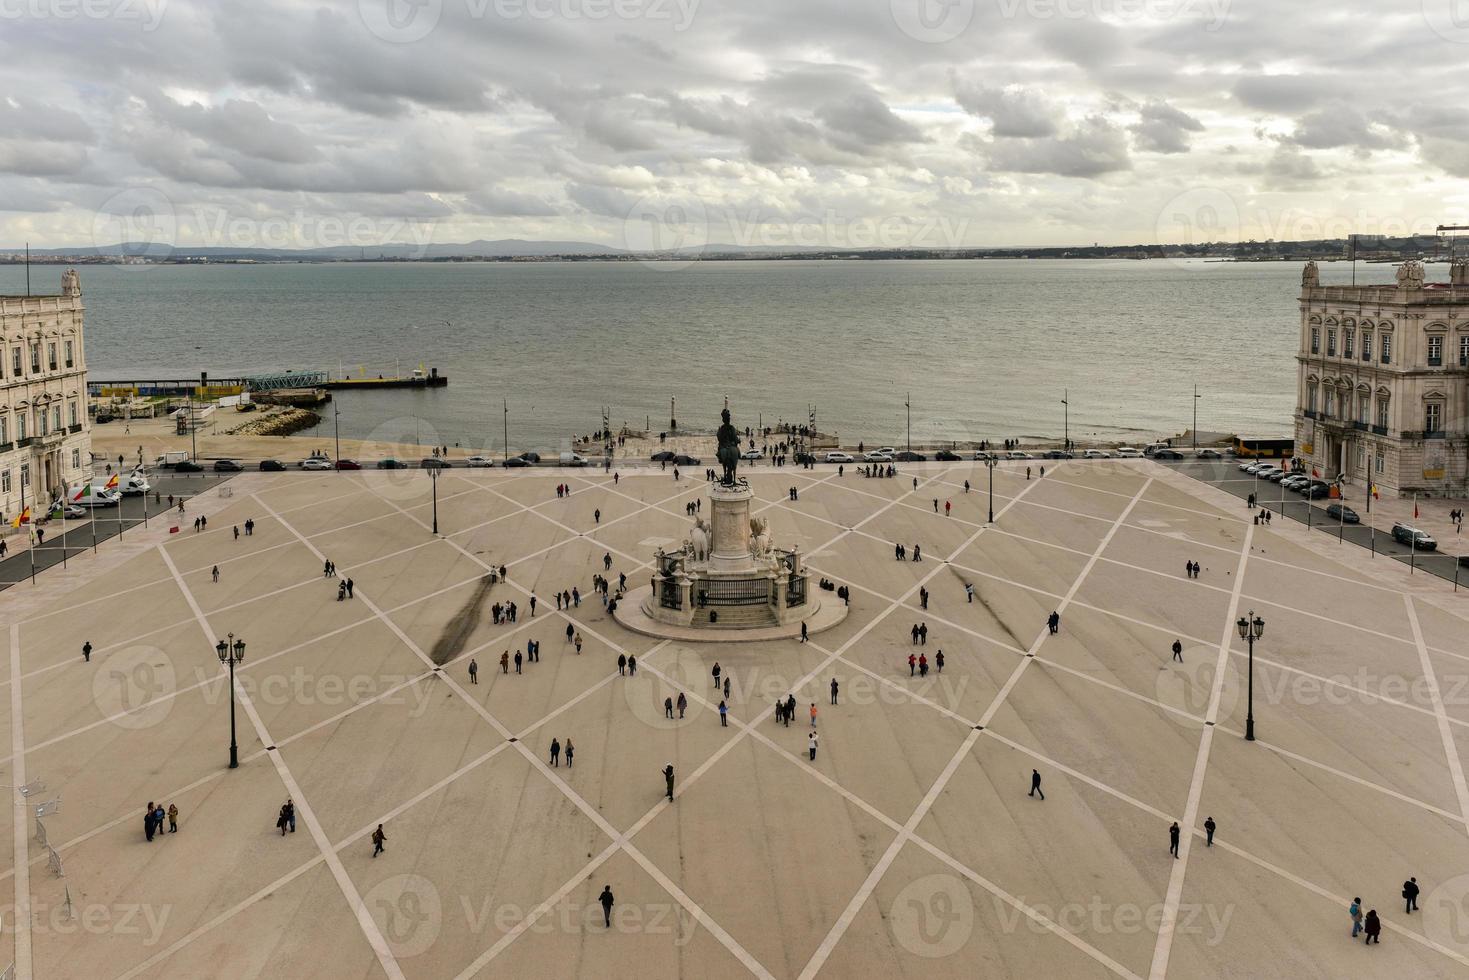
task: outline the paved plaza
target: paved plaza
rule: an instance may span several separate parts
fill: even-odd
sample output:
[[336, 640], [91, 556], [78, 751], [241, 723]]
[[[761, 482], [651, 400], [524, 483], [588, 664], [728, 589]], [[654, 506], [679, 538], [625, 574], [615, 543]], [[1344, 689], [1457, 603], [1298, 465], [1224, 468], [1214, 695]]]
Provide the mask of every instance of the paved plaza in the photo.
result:
[[[660, 640], [618, 626], [591, 587], [594, 573], [647, 586], [653, 549], [682, 541], [705, 482], [658, 471], [454, 470], [432, 483], [427, 471], [243, 474], [192, 499], [176, 534], [156, 521], [3, 593], [0, 712], [12, 742], [0, 769], [16, 796], [0, 870], [12, 883], [0, 947], [19, 977], [692, 977], [1261, 976], [1462, 977], [1469, 973], [1469, 595], [1286, 521], [1256, 526], [1240, 500], [1147, 460], [1057, 463], [1032, 481], [1018, 462], [993, 471], [995, 524], [987, 525], [989, 473], [981, 463], [909, 464], [889, 480], [833, 470], [744, 470], [777, 544], [799, 545], [814, 573], [852, 590], [847, 618], [811, 639], [713, 643]], [[248, 644], [236, 677], [240, 768], [228, 770], [230, 690], [214, 644], [231, 636]], [[1254, 650], [1255, 743], [1245, 741], [1249, 661], [1235, 621], [1252, 609], [1266, 624]], [[1352, 941], [1348, 906], [1356, 895], [1384, 921], [1380, 945]], [[147, 842], [141, 817], [148, 801], [179, 808], [178, 831]], [[1406, 915], [1400, 892], [1409, 875], [1422, 885], [1421, 911]], [[793, 694], [796, 720], [777, 725], [772, 706]], [[515, 602], [518, 621], [494, 625], [490, 607]], [[540, 659], [500, 671], [532, 639]], [[276, 817], [289, 796], [297, 825], [282, 836]], [[581, 605], [560, 611], [553, 595], [577, 588]], [[688, 710], [669, 720], [663, 702], [683, 692]], [[609, 929], [597, 899], [607, 885], [615, 896]], [[354, 582], [343, 601], [325, 560]], [[619, 674], [618, 655], [637, 656], [636, 674]], [[552, 738], [576, 751], [551, 765]], [[910, 676], [910, 653], [935, 666]], [[820, 744], [810, 759], [811, 704]], [[716, 660], [731, 693], [714, 688]], [[661, 770], [676, 771], [671, 802]]]

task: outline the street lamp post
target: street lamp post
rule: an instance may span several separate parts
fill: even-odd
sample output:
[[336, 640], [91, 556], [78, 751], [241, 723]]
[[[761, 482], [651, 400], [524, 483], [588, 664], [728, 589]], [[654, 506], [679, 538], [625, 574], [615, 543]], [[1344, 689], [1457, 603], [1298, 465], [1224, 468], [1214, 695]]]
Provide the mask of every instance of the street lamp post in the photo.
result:
[[992, 458], [986, 461], [989, 478], [989, 487], [988, 522], [993, 524], [994, 520], [993, 495], [993, 477], [996, 461]]
[[437, 482], [439, 475], [439, 466], [436, 465], [429, 468], [433, 492], [432, 523], [432, 533], [435, 535], [439, 534], [437, 516]]
[[1248, 643], [1248, 693], [1246, 731], [1245, 738], [1251, 741], [1255, 740], [1253, 710], [1253, 646], [1255, 641], [1263, 636], [1264, 620], [1256, 615], [1251, 609], [1246, 617], [1241, 617], [1237, 622], [1238, 634]]
[[1193, 422], [1191, 427], [1192, 445], [1193, 449], [1197, 451], [1197, 401], [1201, 397], [1198, 393], [1198, 387], [1195, 383], [1193, 398]]
[[1070, 447], [1069, 438], [1069, 402], [1068, 398], [1069, 392], [1063, 388], [1063, 398], [1061, 402], [1063, 406], [1063, 451], [1069, 451]]
[[238, 768], [238, 749], [236, 735], [235, 700], [234, 693], [234, 667], [244, 659], [246, 643], [241, 639], [236, 639], [233, 633], [228, 633], [228, 640], [220, 640], [216, 645], [216, 651], [221, 663], [229, 666], [231, 736], [229, 769]]
[[339, 423], [339, 409], [334, 398], [333, 398], [334, 420], [334, 431], [335, 457], [339, 464], [341, 459], [340, 450]]

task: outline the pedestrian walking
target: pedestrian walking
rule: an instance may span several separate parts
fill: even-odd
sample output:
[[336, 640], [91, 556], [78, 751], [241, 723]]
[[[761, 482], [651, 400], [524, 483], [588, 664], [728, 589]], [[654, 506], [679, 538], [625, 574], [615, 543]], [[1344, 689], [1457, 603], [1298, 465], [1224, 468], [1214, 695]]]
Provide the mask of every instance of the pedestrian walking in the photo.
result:
[[530, 609], [532, 619], [535, 616], [537, 604], [537, 599], [536, 595], [532, 594], [529, 600]]
[[919, 665], [919, 677], [923, 678], [927, 676], [929, 666], [926, 654], [921, 653], [919, 656], [918, 667]]
[[723, 694], [726, 699], [730, 698], [731, 692], [731, 677], [725, 676], [723, 683]]
[[1368, 911], [1365, 922], [1364, 930], [1366, 934], [1365, 943], [1368, 944], [1376, 943], [1380, 944], [1380, 940], [1381, 922], [1375, 909]]
[[947, 518], [950, 516], [951, 506], [951, 501], [946, 500], [944, 506], [944, 514]]
[[674, 790], [675, 774], [674, 767], [670, 763], [665, 765], [662, 771], [666, 784], [666, 793], [668, 800], [672, 801], [674, 797]]
[[839, 686], [838, 681], [835, 677], [831, 679], [830, 687], [831, 705], [838, 705], [838, 698]]
[[628, 657], [628, 666], [629, 676], [635, 676], [637, 669], [637, 659], [635, 655]]
[[921, 562], [921, 548], [919, 544], [915, 543], [913, 547], [913, 555], [912, 562]]
[[580, 655], [582, 651], [583, 641], [581, 634], [578, 631], [575, 635], [574, 640], [574, 646], [577, 654]]
[[517, 650], [514, 656], [514, 660], [515, 670], [517, 674], [522, 674], [522, 667], [523, 657], [521, 651]]
[[84, 658], [84, 662], [90, 662], [90, 657], [93, 647], [89, 640], [83, 643], [82, 651]]
[[929, 593], [925, 586], [920, 586], [919, 596], [920, 598], [920, 607], [923, 609], [928, 609], [928, 603]]
[[600, 522], [600, 509], [594, 509], [594, 523], [599, 524]]
[[617, 664], [618, 662], [619, 675], [624, 675], [627, 663], [627, 658], [625, 654], [619, 654]]
[[716, 661], [713, 666], [712, 671], [713, 683], [715, 688], [720, 688], [721, 684], [721, 674], [722, 672], [720, 664]]
[[383, 844], [387, 838], [383, 829], [383, 824], [379, 823], [376, 829], [372, 832], [371, 839], [374, 846], [372, 857], [374, 858], [384, 850]]
[[928, 630], [926, 623], [920, 623], [918, 628], [919, 636], [919, 646], [926, 646], [926, 641]]
[[550, 747], [551, 766], [555, 767], [559, 767], [559, 760], [561, 748], [560, 742], [557, 738], [553, 737]]
[[146, 840], [150, 842], [153, 840], [156, 831], [155, 824], [155, 805], [151, 800], [147, 806], [145, 813], [144, 827]]
[[910, 677], [914, 677], [916, 672], [917, 658], [915, 654], [910, 653], [908, 660], [908, 664], [910, 668]]
[[610, 928], [610, 917], [614, 902], [614, 897], [609, 885], [604, 885], [604, 888], [600, 894], [598, 900], [602, 907], [604, 914], [604, 923], [607, 928]]
[[814, 761], [816, 757], [817, 749], [819, 742], [818, 733], [814, 730], [808, 733], [808, 743], [809, 757], [810, 761]]
[[674, 717], [673, 711], [674, 707], [673, 699], [670, 697], [665, 697], [664, 705], [665, 711], [665, 717], [672, 720]]
[[345, 581], [347, 596], [349, 599], [353, 597], [354, 583], [352, 578], [348, 577]]
[[219, 580], [219, 569], [217, 565], [212, 567], [212, 577], [213, 583], [217, 584]]
[[176, 804], [170, 803], [167, 812], [170, 833], [177, 833], [178, 829], [177, 823], [179, 814]]
[[972, 583], [965, 583], [965, 590], [968, 603], [972, 603], [974, 599], [974, 587]]
[[502, 668], [502, 674], [508, 674], [509, 666], [509, 655], [508, 651], [503, 652], [500, 660], [500, 664]]
[[678, 719], [684, 718], [687, 705], [687, 700], [684, 693], [680, 692], [675, 703], [678, 713]]
[[809, 636], [807, 623], [803, 621], [800, 628], [800, 643], [806, 643], [809, 641]]
[[564, 743], [564, 755], [566, 762], [568, 768], [572, 767], [573, 763], [574, 747], [569, 736]]
[[718, 710], [720, 718], [720, 723], [722, 727], [727, 727], [727, 715], [728, 709], [725, 701], [721, 700], [718, 706]]
[[1169, 851], [1176, 860], [1179, 856], [1180, 830], [1178, 823], [1175, 820], [1169, 829], [1170, 843]]
[[238, 525], [234, 525], [233, 528], [233, 536], [234, 540], [238, 540], [240, 536], [240, 529]]
[[1175, 639], [1172, 645], [1173, 660], [1182, 663], [1183, 659], [1181, 655], [1182, 651], [1182, 645], [1179, 639]]
[[1206, 832], [1206, 847], [1211, 847], [1214, 835], [1217, 825], [1212, 816], [1208, 816], [1204, 824]]
[[1037, 770], [1033, 769], [1032, 772], [1030, 796], [1034, 797], [1038, 795], [1043, 802], [1045, 797], [1041, 787], [1041, 776]]
[[1060, 618], [1058, 611], [1053, 611], [1048, 618], [1047, 623], [1049, 629], [1049, 633], [1052, 635], [1058, 634]]
[[1363, 913], [1361, 907], [1361, 901], [1360, 897], [1354, 897], [1348, 911], [1352, 921], [1352, 927], [1351, 938], [1354, 940], [1363, 930]]
[[944, 662], [944, 655], [941, 649], [937, 651], [935, 659], [935, 665], [937, 673], [942, 673]]
[[468, 674], [471, 684], [477, 684], [478, 667], [475, 659], [471, 658], [468, 667]]
[[1403, 885], [1402, 896], [1405, 900], [1405, 913], [1409, 915], [1413, 911], [1418, 909], [1417, 900], [1420, 890], [1415, 877], [1411, 877]]

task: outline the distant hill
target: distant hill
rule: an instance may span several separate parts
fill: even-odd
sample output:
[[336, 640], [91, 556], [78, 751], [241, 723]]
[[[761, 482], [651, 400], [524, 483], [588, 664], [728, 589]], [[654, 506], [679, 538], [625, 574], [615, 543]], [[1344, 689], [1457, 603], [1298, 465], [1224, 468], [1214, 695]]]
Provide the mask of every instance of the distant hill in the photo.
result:
[[32, 257], [134, 257], [176, 261], [196, 258], [217, 260], [296, 261], [395, 259], [486, 258], [567, 255], [616, 255], [625, 251], [600, 244], [568, 241], [529, 241], [517, 239], [479, 240], [467, 243], [434, 244], [390, 243], [367, 246], [337, 246], [303, 249], [277, 249], [219, 246], [172, 246], [156, 243], [135, 242], [96, 247], [68, 247], [30, 250]]

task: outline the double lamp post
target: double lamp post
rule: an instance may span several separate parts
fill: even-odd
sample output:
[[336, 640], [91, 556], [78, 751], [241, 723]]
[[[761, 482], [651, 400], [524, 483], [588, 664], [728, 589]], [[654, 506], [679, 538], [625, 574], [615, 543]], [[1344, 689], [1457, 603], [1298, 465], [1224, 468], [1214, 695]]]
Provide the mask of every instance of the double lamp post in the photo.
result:
[[221, 663], [229, 666], [231, 736], [229, 769], [238, 768], [238, 751], [236, 731], [234, 685], [234, 666], [244, 660], [246, 643], [243, 639], [236, 639], [234, 633], [228, 633], [228, 639], [218, 641], [215, 648]]

